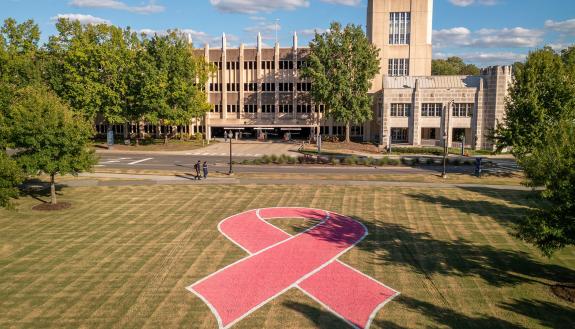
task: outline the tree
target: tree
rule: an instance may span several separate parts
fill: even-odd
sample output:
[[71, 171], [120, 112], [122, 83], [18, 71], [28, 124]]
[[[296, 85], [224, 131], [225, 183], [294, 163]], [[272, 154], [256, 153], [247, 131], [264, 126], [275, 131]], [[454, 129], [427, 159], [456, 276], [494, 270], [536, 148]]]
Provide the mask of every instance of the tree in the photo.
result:
[[15, 198], [19, 195], [19, 191], [17, 187], [22, 181], [22, 174], [20, 169], [17, 163], [8, 156], [4, 151], [0, 151], [0, 207], [11, 207], [10, 199]]
[[[143, 41], [146, 52], [141, 68], [145, 74], [142, 78], [141, 101], [145, 118], [152, 123], [163, 125], [186, 125], [193, 119], [204, 115], [210, 108], [203, 88], [212, 69], [204, 60], [193, 55], [192, 48], [178, 31], [172, 31], [165, 35], [155, 35], [151, 38]], [[165, 132], [164, 136], [166, 145], [169, 137]]]
[[9, 106], [2, 114], [2, 122], [7, 123], [2, 130], [2, 136], [6, 136], [8, 146], [22, 151], [13, 156], [26, 173], [33, 175], [44, 173], [50, 176], [51, 194], [51, 203], [56, 205], [55, 176], [69, 174], [76, 175], [81, 172], [90, 170], [97, 161], [93, 151], [89, 149], [93, 133], [92, 124], [80, 115], [74, 112], [51, 91], [41, 85], [31, 85], [20, 90], [16, 93]]
[[360, 26], [350, 24], [344, 28], [338, 23], [332, 23], [328, 32], [316, 34], [310, 45], [309, 64], [302, 70], [302, 77], [312, 81], [311, 96], [315, 102], [324, 104], [326, 109], [326, 115], [339, 122], [345, 123], [346, 127], [345, 141], [350, 142], [350, 128], [352, 123], [360, 124], [372, 118], [372, 98], [368, 93], [373, 79], [379, 71], [379, 50], [369, 42]]
[[514, 74], [514, 83], [509, 92], [504, 122], [498, 124], [495, 135], [498, 150], [509, 148], [525, 171], [528, 186], [545, 188], [540, 194], [541, 202], [518, 226], [517, 234], [521, 238], [537, 246], [549, 257], [557, 250], [570, 245], [575, 245], [575, 83], [575, 67], [571, 51], [568, 50], [559, 55], [549, 47], [530, 53], [524, 65], [517, 65]]
[[432, 60], [432, 75], [479, 75], [480, 71], [478, 67], [472, 64], [465, 64], [463, 60], [459, 57], [454, 56], [446, 59], [436, 59]]

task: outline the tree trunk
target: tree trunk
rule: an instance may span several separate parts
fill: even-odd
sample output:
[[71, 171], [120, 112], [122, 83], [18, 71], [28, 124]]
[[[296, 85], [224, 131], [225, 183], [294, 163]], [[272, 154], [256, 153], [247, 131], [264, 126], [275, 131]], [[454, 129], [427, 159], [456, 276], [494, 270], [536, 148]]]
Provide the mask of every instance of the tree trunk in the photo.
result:
[[50, 185], [51, 193], [51, 203], [52, 205], [56, 205], [57, 204], [56, 191], [55, 178], [55, 174], [51, 174], [51, 181]]
[[350, 143], [351, 124], [352, 123], [348, 122], [346, 124], [345, 141], [346, 143]]

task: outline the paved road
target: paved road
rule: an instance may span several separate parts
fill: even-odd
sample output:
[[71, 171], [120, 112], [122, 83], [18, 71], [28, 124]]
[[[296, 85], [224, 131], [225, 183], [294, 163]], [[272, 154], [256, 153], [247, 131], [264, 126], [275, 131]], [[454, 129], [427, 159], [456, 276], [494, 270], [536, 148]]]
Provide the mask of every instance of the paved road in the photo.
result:
[[[132, 153], [117, 153], [113, 154], [101, 154], [97, 168], [148, 170], [163, 170], [181, 172], [190, 172], [193, 168], [193, 164], [198, 161], [208, 161], [211, 171], [227, 172], [229, 167], [229, 157], [223, 156], [181, 155], [176, 155], [156, 154], [158, 155], [144, 154], [140, 155]], [[305, 173], [328, 174], [409, 174], [437, 172], [441, 172], [443, 167], [437, 166], [411, 167], [346, 167], [340, 166], [336, 167], [324, 166], [278, 166], [274, 165], [266, 166], [250, 166], [234, 165], [234, 171], [240, 173]], [[460, 167], [450, 167], [448, 172], [463, 173], [472, 173], [473, 169], [471, 166], [462, 166]], [[234, 161], [239, 162], [250, 157], [233, 157]]]

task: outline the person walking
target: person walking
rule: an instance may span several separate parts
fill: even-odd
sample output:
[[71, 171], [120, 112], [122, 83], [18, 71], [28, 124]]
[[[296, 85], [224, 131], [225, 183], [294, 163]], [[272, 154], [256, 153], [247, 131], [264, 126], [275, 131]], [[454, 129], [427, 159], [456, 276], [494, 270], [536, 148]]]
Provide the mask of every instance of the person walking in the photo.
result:
[[204, 179], [207, 179], [208, 173], [208, 166], [207, 161], [204, 161], [203, 166], [203, 171]]
[[197, 180], [201, 180], [201, 173], [200, 175], [201, 167], [201, 162], [199, 159], [195, 166], [196, 172], [196, 178]]

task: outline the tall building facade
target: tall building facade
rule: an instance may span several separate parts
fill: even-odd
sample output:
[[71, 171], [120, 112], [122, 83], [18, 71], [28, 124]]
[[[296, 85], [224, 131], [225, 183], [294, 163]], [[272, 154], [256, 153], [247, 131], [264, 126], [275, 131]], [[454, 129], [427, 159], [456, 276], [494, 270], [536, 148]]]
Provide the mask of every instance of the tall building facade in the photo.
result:
[[[504, 113], [504, 102], [511, 79], [511, 67], [492, 67], [483, 69], [480, 76], [431, 76], [433, 0], [369, 0], [367, 11], [367, 35], [370, 41], [380, 49], [380, 71], [374, 80], [370, 92], [374, 98], [373, 119], [360, 126], [352, 127], [352, 138], [374, 142], [386, 148], [393, 144], [420, 146], [436, 146], [445, 143], [463, 143], [467, 146], [479, 149], [489, 149], [494, 147], [488, 137]], [[310, 49], [298, 46], [298, 36], [294, 34], [292, 47], [282, 48], [277, 44], [272, 48], [263, 47], [261, 36], [258, 36], [256, 47], [229, 48], [224, 34], [221, 48], [211, 49], [208, 44], [202, 49], [196, 49], [196, 53], [218, 69], [205, 86], [212, 109], [196, 127], [202, 126], [207, 138], [220, 137], [228, 130], [241, 131], [244, 138], [281, 137], [289, 133], [293, 137], [306, 138], [319, 132], [324, 135], [344, 135], [344, 125], [333, 121], [325, 116], [323, 105], [314, 103], [309, 94], [312, 82], [301, 78], [300, 71], [305, 64]]]

